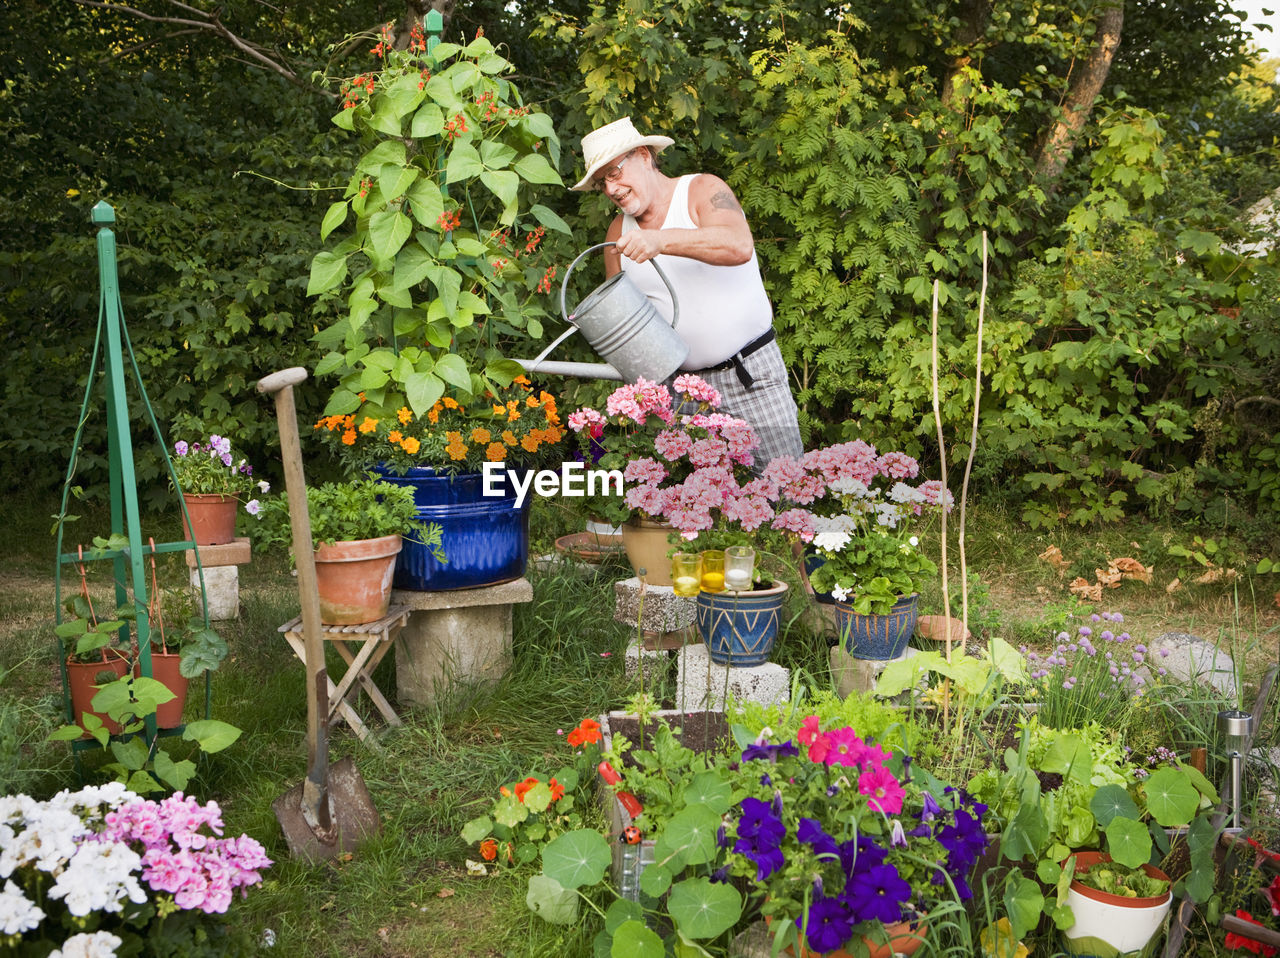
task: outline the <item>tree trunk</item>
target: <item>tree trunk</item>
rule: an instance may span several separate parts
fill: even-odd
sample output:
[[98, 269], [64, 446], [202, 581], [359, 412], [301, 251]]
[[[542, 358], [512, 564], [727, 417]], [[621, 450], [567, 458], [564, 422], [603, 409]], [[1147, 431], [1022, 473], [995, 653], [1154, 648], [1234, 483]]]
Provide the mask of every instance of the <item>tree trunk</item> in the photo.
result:
[[1047, 182], [1047, 190], [1053, 190], [1070, 157], [1076, 143], [1090, 115], [1094, 102], [1106, 79], [1120, 43], [1124, 16], [1124, 0], [1116, 0], [1104, 8], [1098, 21], [1095, 44], [1071, 86], [1064, 102], [1062, 114], [1045, 136], [1036, 165], [1037, 174]]
[[956, 95], [956, 81], [960, 74], [972, 61], [971, 51], [974, 44], [984, 36], [990, 17], [991, 5], [987, 0], [965, 0], [962, 6], [959, 29], [954, 42], [961, 50], [952, 60], [943, 83], [941, 101], [944, 107], [951, 108]]

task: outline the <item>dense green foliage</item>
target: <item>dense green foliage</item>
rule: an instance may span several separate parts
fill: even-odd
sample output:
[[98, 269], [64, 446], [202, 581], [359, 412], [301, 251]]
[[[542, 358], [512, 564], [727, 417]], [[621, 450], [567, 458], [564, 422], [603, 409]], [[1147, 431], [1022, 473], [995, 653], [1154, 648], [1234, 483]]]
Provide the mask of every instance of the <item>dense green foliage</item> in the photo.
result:
[[[979, 480], [1002, 482], [1034, 522], [1087, 521], [1137, 509], [1223, 517], [1267, 511], [1280, 502], [1277, 462], [1280, 325], [1274, 257], [1239, 258], [1229, 249], [1248, 240], [1244, 210], [1275, 186], [1276, 86], [1244, 75], [1243, 31], [1223, 0], [1125, 3], [1121, 45], [1096, 103], [1076, 89], [1103, 23], [1098, 6], [1078, 0], [1049, 2], [853, 4], [835, 17], [820, 3], [635, 3], [469, 4], [456, 9], [445, 39], [469, 39], [480, 26], [515, 68], [523, 99], [547, 112], [565, 149], [557, 173], [576, 179], [578, 137], [624, 113], [678, 141], [662, 158], [670, 173], [704, 168], [726, 176], [750, 217], [811, 440], [856, 436], [934, 456], [929, 344], [934, 282], [938, 282], [939, 398], [953, 466], [967, 454], [979, 306], [985, 318]], [[0, 335], [11, 361], [2, 396], [8, 413], [0, 463], [45, 463], [28, 482], [55, 483], [73, 430], [96, 309], [89, 207], [103, 199], [117, 208], [126, 319], [159, 418], [176, 430], [197, 420], [260, 455], [276, 427], [251, 385], [260, 373], [292, 364], [315, 369], [342, 304], [304, 295], [325, 212], [348, 192], [359, 149], [330, 121], [339, 103], [327, 78], [371, 70], [378, 25], [402, 13], [371, 1], [326, 8], [224, 4], [221, 21], [262, 55], [238, 54], [220, 37], [86, 6], [9, 4], [0, 20], [19, 41], [2, 53], [1, 151], [12, 177], [0, 223]], [[548, 264], [600, 237], [610, 210], [598, 194], [544, 200], [576, 231], [573, 240], [547, 235]], [[1079, 101], [1086, 121], [1061, 172], [1042, 161], [1051, 129]], [[500, 331], [506, 356], [536, 353], [514, 321]], [[298, 390], [305, 417], [329, 399], [328, 383]], [[82, 460], [86, 482], [102, 475], [93, 449]], [[160, 475], [155, 455], [139, 458], [143, 480]], [[534, 319], [555, 311], [550, 297], [532, 304]], [[162, 0], [147, 0], [147, 13], [172, 14]], [[985, 232], [988, 289], [980, 305]], [[568, 359], [585, 348], [571, 340], [558, 353]]]

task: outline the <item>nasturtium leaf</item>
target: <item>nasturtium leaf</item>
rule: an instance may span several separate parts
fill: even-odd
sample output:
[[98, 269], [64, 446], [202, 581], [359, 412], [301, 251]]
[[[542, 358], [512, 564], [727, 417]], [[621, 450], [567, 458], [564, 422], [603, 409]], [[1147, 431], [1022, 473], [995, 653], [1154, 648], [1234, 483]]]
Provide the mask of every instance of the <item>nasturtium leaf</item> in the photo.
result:
[[495, 821], [499, 824], [509, 828], [513, 828], [528, 819], [530, 813], [526, 806], [512, 795], [504, 795], [496, 802], [493, 810]]
[[1215, 873], [1214, 860], [1217, 832], [1211, 820], [1204, 816], [1199, 816], [1191, 822], [1187, 835], [1187, 842], [1190, 853], [1190, 873], [1186, 881], [1186, 891], [1189, 897], [1198, 904], [1204, 904], [1214, 892], [1214, 877]]
[[[545, 811], [550, 804], [552, 793], [547, 783], [539, 781], [531, 787], [524, 794], [524, 804], [531, 812], [537, 814]], [[451, 358], [461, 360], [455, 356], [444, 356], [441, 360]], [[438, 373], [442, 363], [438, 362], [436, 368]]]
[[691, 938], [698, 939], [713, 938], [733, 926], [742, 914], [742, 899], [740, 894], [732, 885], [725, 883], [714, 883], [705, 877], [696, 877], [679, 882], [672, 887], [668, 901], [668, 910], [681, 932]]
[[1044, 903], [1044, 899], [1037, 882], [1017, 872], [1012, 872], [1007, 883], [1004, 896], [1004, 905], [1012, 927], [1012, 933], [1015, 939], [1020, 939], [1026, 936], [1038, 923]]
[[543, 874], [529, 877], [526, 903], [529, 909], [549, 923], [563, 925], [575, 924], [579, 914], [579, 897], [576, 892], [564, 888], [553, 879]]
[[665, 950], [661, 938], [641, 921], [630, 920], [623, 923], [614, 934], [610, 952], [611, 958], [664, 958]]
[[554, 879], [567, 889], [575, 889], [584, 885], [592, 885], [601, 881], [612, 860], [609, 845], [599, 832], [591, 829], [580, 829], [561, 835], [543, 848], [543, 873]]
[[492, 831], [494, 823], [486, 816], [481, 816], [468, 822], [462, 830], [461, 837], [468, 844], [473, 844], [480, 841], [489, 836]]
[[1151, 837], [1145, 825], [1134, 818], [1116, 817], [1106, 826], [1107, 848], [1115, 862], [1130, 867], [1137, 867], [1149, 861], [1152, 849]]
[[1219, 798], [1216, 788], [1199, 770], [1190, 765], [1180, 765], [1181, 770], [1185, 773], [1193, 786], [1202, 794], [1201, 808], [1219, 804]]
[[1005, 829], [1001, 839], [1002, 854], [1014, 862], [1030, 855], [1034, 855], [1048, 835], [1048, 828], [1045, 816], [1039, 805], [1032, 803], [1023, 803]]
[[673, 816], [662, 832], [655, 845], [655, 855], [659, 861], [672, 858], [672, 866], [701, 864], [710, 861], [715, 854], [717, 832], [721, 824], [721, 815], [704, 806], [689, 806]]
[[644, 915], [644, 909], [637, 903], [624, 898], [617, 898], [605, 912], [605, 931], [611, 935], [615, 933], [619, 926], [628, 920], [643, 921]]
[[640, 888], [643, 893], [653, 898], [659, 898], [669, 890], [672, 882], [672, 875], [670, 869], [661, 864], [651, 863], [645, 867], [640, 876]]
[[1186, 825], [1194, 818], [1199, 807], [1200, 795], [1182, 769], [1166, 766], [1152, 773], [1142, 785], [1147, 801], [1147, 806], [1153, 818], [1164, 827]]
[[1118, 816], [1136, 820], [1140, 817], [1137, 807], [1126, 789], [1118, 785], [1104, 785], [1097, 790], [1090, 802], [1090, 808], [1099, 826], [1105, 828]]
[[722, 816], [732, 804], [732, 788], [719, 771], [707, 770], [696, 774], [684, 790], [684, 800], [688, 806], [700, 806]]

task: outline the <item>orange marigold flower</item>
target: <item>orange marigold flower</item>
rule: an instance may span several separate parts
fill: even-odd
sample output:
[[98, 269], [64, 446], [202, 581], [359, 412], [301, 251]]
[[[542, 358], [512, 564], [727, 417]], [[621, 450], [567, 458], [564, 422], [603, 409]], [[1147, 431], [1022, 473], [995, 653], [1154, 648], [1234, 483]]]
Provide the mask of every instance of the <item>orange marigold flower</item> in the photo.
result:
[[439, 416], [440, 414], [437, 408], [433, 407], [427, 414], [427, 418], [430, 423], [434, 425], [438, 423]]
[[487, 428], [481, 427], [474, 427], [471, 433], [471, 441], [478, 443], [486, 443], [490, 442], [492, 437], [490, 432]]
[[521, 782], [516, 784], [514, 788], [515, 796], [519, 802], [523, 802], [526, 794], [533, 786], [539, 783], [539, 779], [531, 776]]
[[460, 441], [448, 444], [445, 450], [451, 459], [455, 461], [461, 461], [467, 456], [468, 447]]
[[403, 439], [400, 444], [402, 449], [411, 455], [416, 454], [419, 450], [421, 445], [418, 439], [410, 436]]
[[514, 377], [513, 382], [526, 387], [531, 387], [531, 382], [526, 375], [522, 374]]
[[492, 861], [496, 859], [498, 850], [497, 842], [493, 838], [488, 838], [481, 842], [480, 847], [480, 853], [483, 859], [487, 861]]
[[497, 404], [493, 404], [493, 414], [496, 416], [501, 416], [506, 414], [506, 409], [505, 405]]
[[376, 431], [378, 423], [378, 420], [366, 416], [359, 426], [359, 433], [366, 434]]
[[387, 440], [392, 444], [399, 444], [403, 437], [401, 432], [398, 430], [393, 430], [388, 433]]
[[506, 449], [502, 444], [495, 442], [488, 445], [486, 452], [486, 460], [494, 462], [500, 462], [505, 460], [506, 454]]
[[528, 408], [538, 408], [540, 402], [537, 397], [531, 395], [526, 398], [525, 403]]
[[503, 442], [510, 446], [517, 446], [518, 440], [514, 433], [510, 430], [505, 430], [501, 436]]
[[349, 429], [344, 431], [341, 438], [342, 443], [349, 446], [355, 444], [357, 434], [353, 429]]
[[450, 397], [444, 397], [442, 401], [446, 409], [455, 410], [461, 409], [460, 405], [455, 400]]
[[551, 797], [553, 801], [559, 801], [563, 796], [565, 791], [564, 786], [557, 782], [557, 780], [553, 777], [548, 782], [551, 792]]
[[559, 442], [563, 435], [563, 431], [553, 426], [549, 426], [544, 432], [546, 437], [545, 441], [552, 443]]
[[531, 434], [525, 436], [519, 441], [522, 448], [529, 452], [535, 452], [539, 446], [539, 440]]
[[398, 421], [403, 425], [407, 425], [412, 420], [413, 416], [412, 411], [407, 407], [401, 407], [397, 412]]

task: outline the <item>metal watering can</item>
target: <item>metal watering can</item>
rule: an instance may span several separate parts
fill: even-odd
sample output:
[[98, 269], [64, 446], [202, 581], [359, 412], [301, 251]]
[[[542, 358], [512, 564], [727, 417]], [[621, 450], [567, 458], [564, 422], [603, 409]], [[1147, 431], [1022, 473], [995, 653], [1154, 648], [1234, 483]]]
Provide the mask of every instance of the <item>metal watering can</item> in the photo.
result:
[[[679, 368], [688, 355], [689, 347], [674, 331], [679, 315], [679, 306], [675, 291], [661, 267], [653, 260], [653, 266], [672, 295], [673, 320], [668, 326], [641, 290], [622, 271], [607, 279], [583, 299], [572, 314], [568, 312], [566, 302], [568, 284], [573, 271], [587, 254], [616, 244], [607, 241], [587, 248], [569, 266], [562, 283], [560, 301], [562, 314], [569, 327], [533, 360], [517, 360], [526, 371], [630, 382], [642, 377], [661, 383]], [[599, 364], [561, 361], [543, 362], [546, 356], [573, 333], [580, 330], [594, 350], [609, 362]]]

